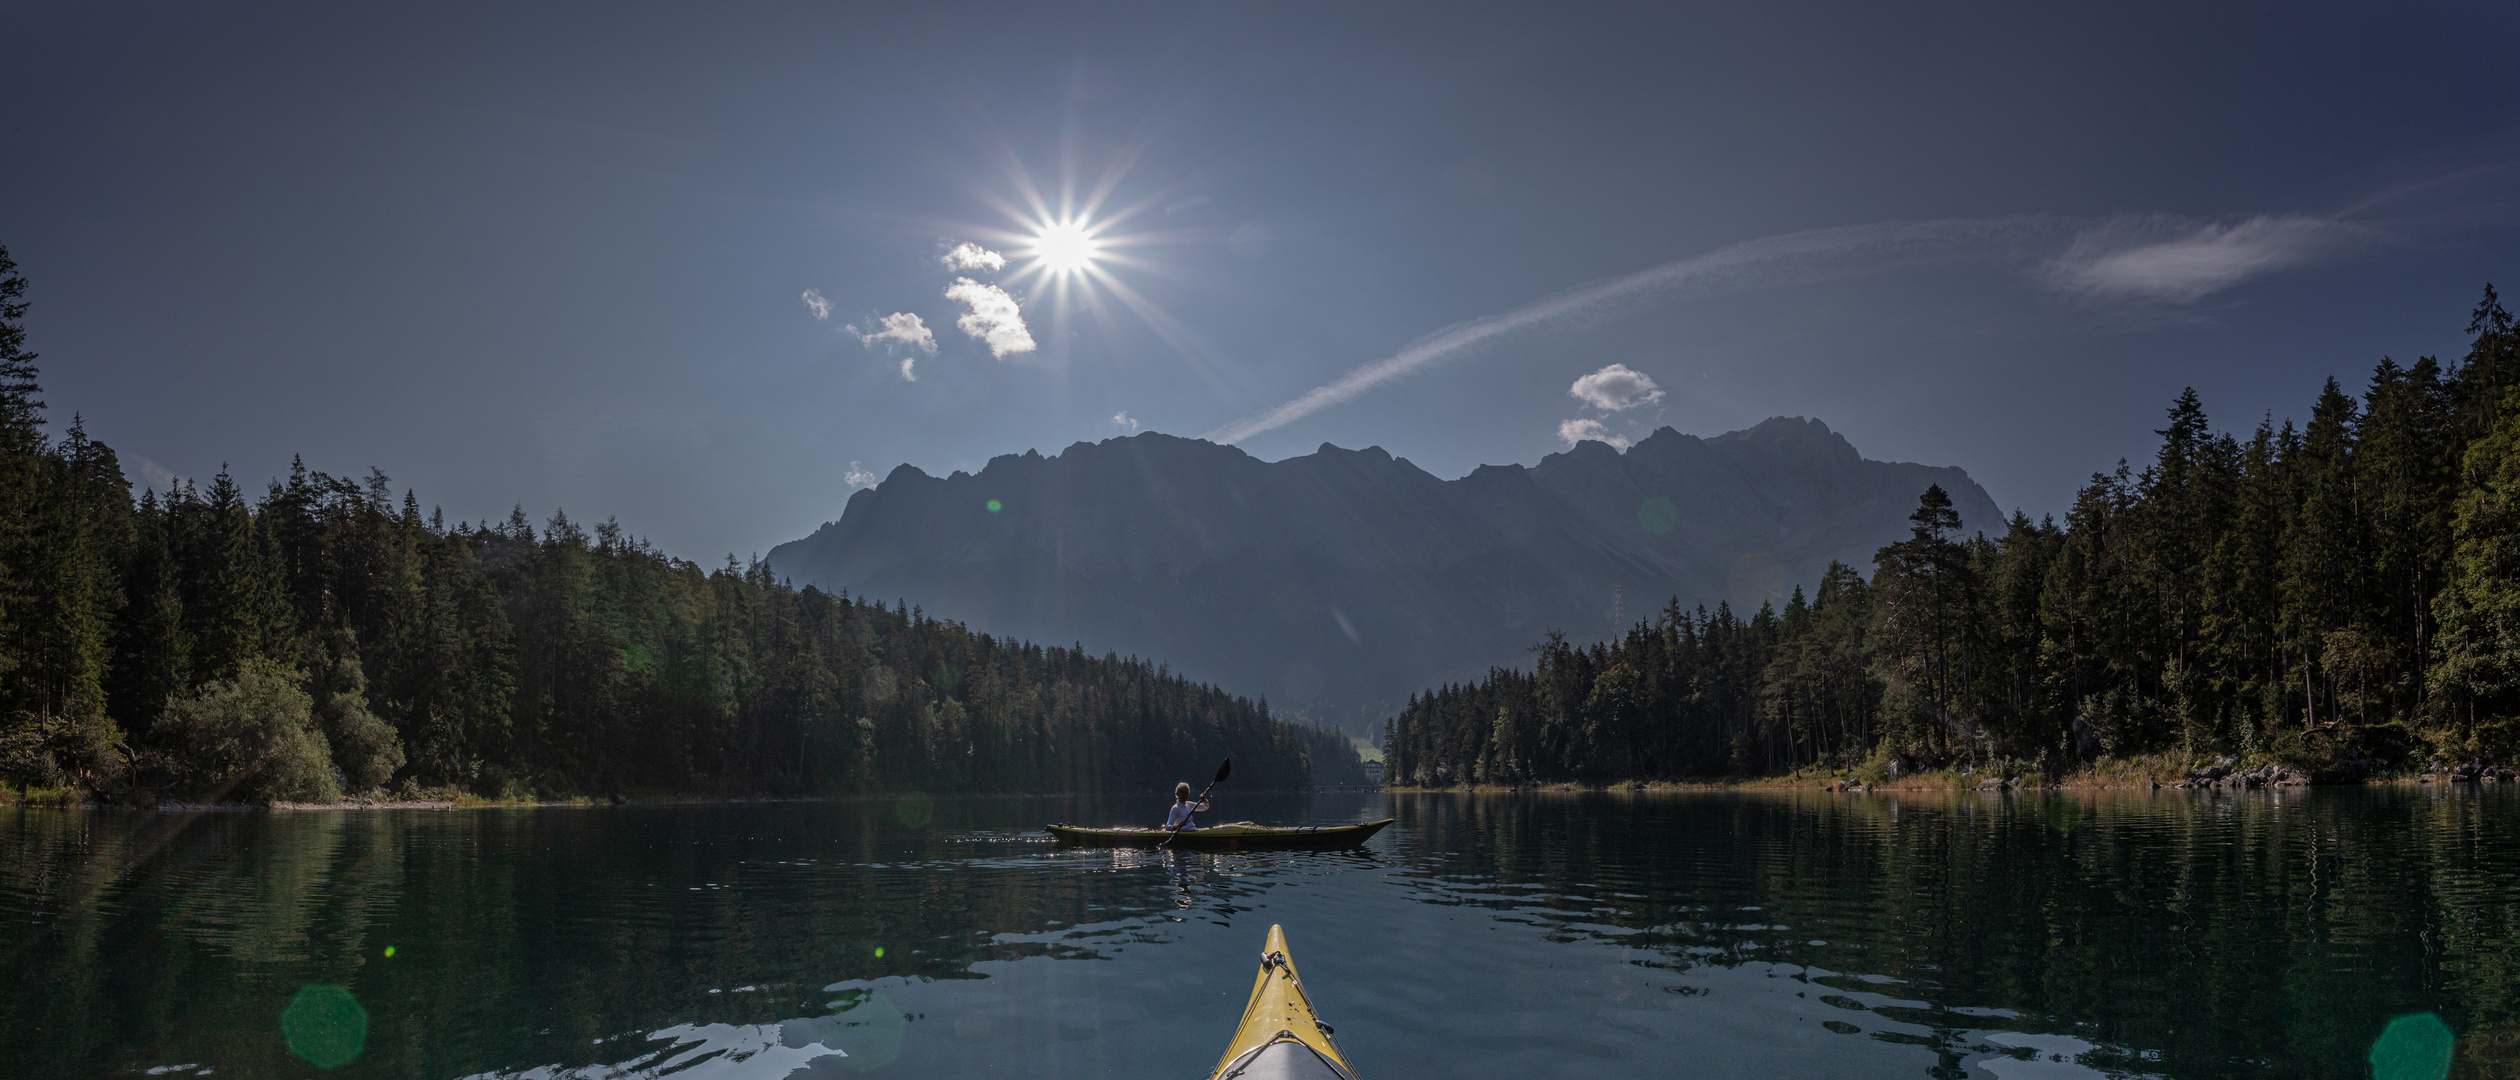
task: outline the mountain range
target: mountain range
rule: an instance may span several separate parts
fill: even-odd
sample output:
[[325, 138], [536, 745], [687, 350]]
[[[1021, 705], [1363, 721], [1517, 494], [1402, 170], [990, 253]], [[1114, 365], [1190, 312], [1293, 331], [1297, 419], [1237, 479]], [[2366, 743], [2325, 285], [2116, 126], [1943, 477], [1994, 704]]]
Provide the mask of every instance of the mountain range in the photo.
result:
[[1706, 439], [1663, 428], [1624, 451], [1590, 440], [1531, 465], [1489, 465], [1447, 481], [1377, 447], [1349, 451], [1325, 443], [1311, 454], [1267, 463], [1235, 447], [1153, 433], [994, 458], [978, 472], [935, 477], [907, 464], [850, 497], [839, 519], [770, 552], [771, 570], [797, 584], [910, 603], [983, 632], [1162, 660], [1176, 672], [1354, 732], [1375, 729], [1415, 691], [1528, 661], [1530, 648], [1552, 629], [1580, 642], [1610, 637], [1674, 599], [1687, 608], [1729, 603], [1741, 616], [1815, 581], [1832, 559], [1869, 574], [1876, 549], [1906, 536], [1921, 492], [1937, 483], [1950, 493], [1967, 531], [2000, 532], [2004, 515], [1963, 469], [1870, 460], [1818, 420], [1782, 417]]

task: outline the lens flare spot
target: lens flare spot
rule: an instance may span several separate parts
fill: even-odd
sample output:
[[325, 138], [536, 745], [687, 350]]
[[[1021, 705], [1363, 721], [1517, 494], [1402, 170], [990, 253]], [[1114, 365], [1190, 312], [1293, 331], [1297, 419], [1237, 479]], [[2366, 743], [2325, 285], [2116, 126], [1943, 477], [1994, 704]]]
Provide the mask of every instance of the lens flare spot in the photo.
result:
[[1658, 495], [1647, 498], [1641, 505], [1637, 515], [1640, 527], [1649, 534], [1659, 536], [1671, 532], [1679, 522], [1680, 512], [1672, 500]]
[[2397, 1017], [2387, 1025], [2367, 1057], [2374, 1080], [2442, 1080], [2449, 1074], [2455, 1042], [2455, 1035], [2441, 1018], [2431, 1012]]
[[396, 946], [388, 945], [383, 950], [383, 956], [390, 959], [396, 955], [397, 951]]
[[323, 1069], [333, 1069], [355, 1060], [363, 1051], [369, 1023], [367, 1013], [345, 986], [318, 984], [303, 987], [281, 1013], [280, 1022], [286, 1044], [293, 1054]]
[[984, 504], [987, 511], [994, 514], [1001, 511], [1003, 505], [1001, 501], [996, 499], [990, 499]]
[[874, 956], [879, 959], [885, 955], [885, 949], [879, 946], [874, 949]]

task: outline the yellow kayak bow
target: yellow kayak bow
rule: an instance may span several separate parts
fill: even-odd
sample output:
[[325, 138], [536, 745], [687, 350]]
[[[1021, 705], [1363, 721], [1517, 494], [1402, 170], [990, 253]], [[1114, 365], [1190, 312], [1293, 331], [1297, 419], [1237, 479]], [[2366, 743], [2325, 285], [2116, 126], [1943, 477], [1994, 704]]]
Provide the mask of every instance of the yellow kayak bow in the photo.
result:
[[1332, 1027], [1319, 1019], [1297, 975], [1282, 926], [1271, 925], [1251, 995], [1233, 1038], [1209, 1080], [1356, 1080], [1353, 1070], [1333, 1039]]

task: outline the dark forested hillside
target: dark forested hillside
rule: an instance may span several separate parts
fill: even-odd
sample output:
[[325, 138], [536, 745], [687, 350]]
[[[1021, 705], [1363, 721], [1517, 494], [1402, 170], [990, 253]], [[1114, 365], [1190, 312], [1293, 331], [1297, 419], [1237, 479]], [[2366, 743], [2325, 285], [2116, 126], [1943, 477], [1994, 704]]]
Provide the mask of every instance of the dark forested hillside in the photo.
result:
[[112, 451], [72, 425], [50, 440], [22, 323], [24, 282], [0, 248], [0, 780], [133, 799], [324, 799], [346, 793], [451, 789], [492, 795], [1147, 790], [1208, 773], [1230, 752], [1238, 785], [1285, 787], [1363, 782], [1353, 750], [1342, 737], [1274, 721], [1267, 707], [1175, 676], [1154, 663], [993, 638], [901, 605], [780, 585], [760, 565], [707, 569], [665, 556], [608, 522], [588, 530], [557, 514], [537, 530], [520, 510], [501, 525], [446, 523], [375, 473], [358, 482], [298, 468], [254, 500], [227, 475], [133, 498]]
[[1505, 670], [1417, 695], [1389, 727], [1388, 758], [1395, 782], [1421, 784], [1673, 778], [1827, 768], [1984, 764], [2057, 773], [2093, 759], [2173, 750], [2290, 759], [2358, 772], [2431, 756], [2508, 760], [2520, 751], [2520, 391], [2520, 334], [2489, 286], [2470, 323], [2471, 350], [2456, 363], [2379, 361], [2359, 399], [2330, 379], [2303, 425], [2262, 423], [2244, 436], [2215, 432], [2192, 390], [2173, 402], [2153, 461], [2092, 476], [2062, 524], [2016, 516], [2000, 535], [1966, 534], [1940, 487], [1924, 492], [1908, 539], [1880, 548], [1869, 576], [1836, 564], [1813, 592], [1750, 612], [1672, 606], [1612, 642], [1580, 649], [1553, 635], [1541, 645], [1533, 671]]

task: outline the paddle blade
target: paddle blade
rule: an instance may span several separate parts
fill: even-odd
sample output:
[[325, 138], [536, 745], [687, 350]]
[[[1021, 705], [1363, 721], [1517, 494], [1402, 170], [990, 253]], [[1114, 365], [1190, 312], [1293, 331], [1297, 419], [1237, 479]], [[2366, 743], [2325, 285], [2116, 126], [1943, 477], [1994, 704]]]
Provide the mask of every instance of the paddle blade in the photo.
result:
[[1231, 762], [1229, 757], [1221, 765], [1214, 778], [1214, 783], [1222, 783], [1229, 777]]

